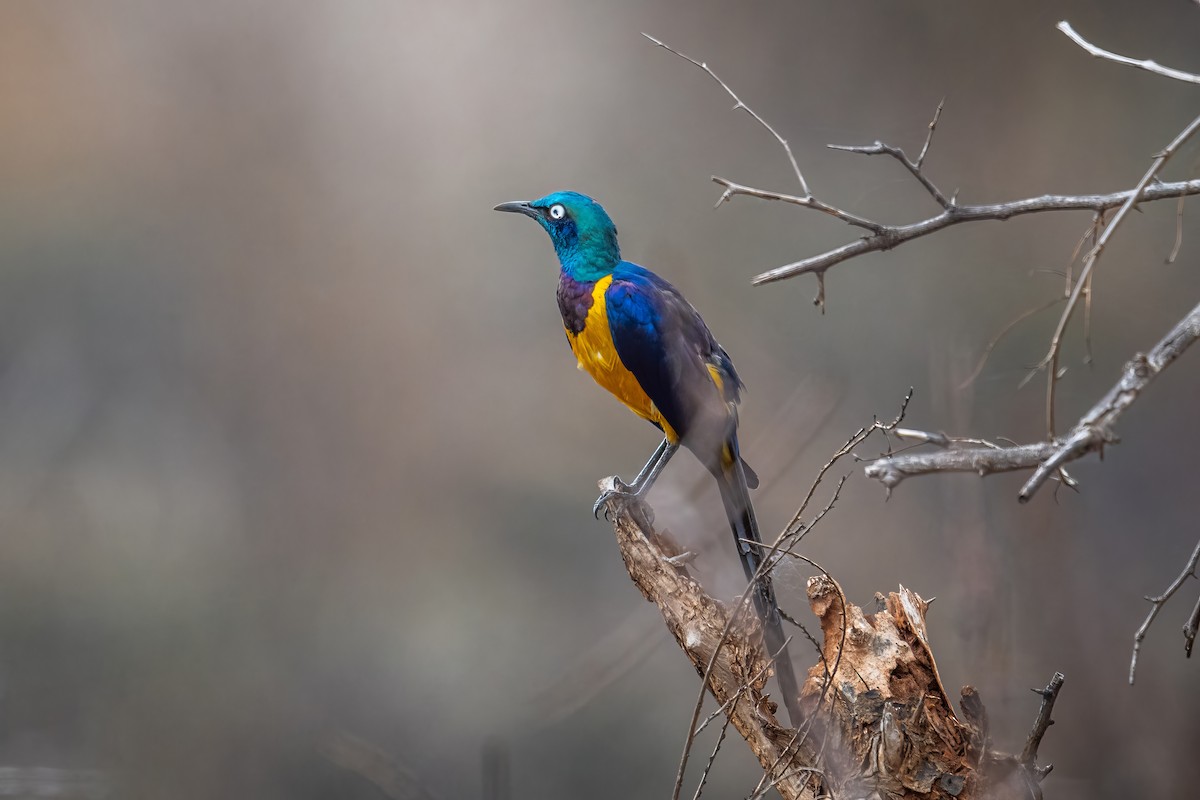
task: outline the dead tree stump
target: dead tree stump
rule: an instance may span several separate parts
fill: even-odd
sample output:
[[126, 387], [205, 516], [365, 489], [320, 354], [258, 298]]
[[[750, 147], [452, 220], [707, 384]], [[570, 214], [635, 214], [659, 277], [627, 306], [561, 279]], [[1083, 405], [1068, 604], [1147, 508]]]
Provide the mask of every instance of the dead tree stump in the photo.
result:
[[1020, 757], [994, 751], [989, 744], [986, 710], [973, 687], [962, 688], [960, 716], [955, 713], [939, 675], [924, 621], [929, 604], [906, 587], [878, 599], [880, 609], [870, 616], [846, 601], [838, 584], [826, 574], [808, 581], [808, 599], [823, 631], [822, 657], [809, 671], [800, 696], [808, 717], [798, 730], [787, 727], [774, 715], [778, 704], [765, 693], [772, 669], [752, 607], [731, 622], [732, 608], [708, 595], [678, 556], [681, 550], [666, 533], [654, 531], [648, 507], [638, 504], [628, 508], [613, 508], [616, 539], [629, 574], [644, 596], [658, 606], [671, 633], [764, 769], [769, 781], [785, 800], [831, 796], [835, 798], [1041, 800], [1040, 782], [1051, 768], [1036, 766], [1037, 747], [1048, 725], [1061, 674], [1043, 692], [1042, 710]]

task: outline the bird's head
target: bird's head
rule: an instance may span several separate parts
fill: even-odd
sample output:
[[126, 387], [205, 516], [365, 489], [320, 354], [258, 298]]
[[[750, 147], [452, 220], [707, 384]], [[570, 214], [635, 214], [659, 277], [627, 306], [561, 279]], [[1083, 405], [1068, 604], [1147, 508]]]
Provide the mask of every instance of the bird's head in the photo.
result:
[[520, 201], [504, 203], [496, 206], [494, 210], [520, 213], [535, 219], [549, 234], [564, 272], [579, 280], [595, 280], [610, 272], [621, 259], [615, 226], [601, 205], [588, 196], [573, 191], [559, 191], [533, 201]]

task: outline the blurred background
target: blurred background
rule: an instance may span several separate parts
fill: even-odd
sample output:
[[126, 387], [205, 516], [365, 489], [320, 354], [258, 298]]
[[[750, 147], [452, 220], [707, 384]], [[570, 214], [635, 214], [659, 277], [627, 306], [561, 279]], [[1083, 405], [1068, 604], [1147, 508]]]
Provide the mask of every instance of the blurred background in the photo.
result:
[[[1200, 11], [1193, 2], [622, 2], [39, 2], [0, 6], [0, 767], [99, 777], [86, 791], [111, 798], [383, 798], [377, 785], [337, 765], [336, 741], [366, 742], [438, 798], [480, 797], [485, 750], [521, 798], [669, 797], [697, 678], [625, 574], [608, 526], [589, 515], [599, 477], [635, 473], [658, 438], [574, 368], [555, 305], [556, 265], [547, 237], [527, 220], [491, 212], [493, 204], [571, 187], [601, 199], [618, 223], [625, 255], [670, 277], [704, 314], [750, 386], [742, 414], [745, 452], [767, 484], [756, 496], [765, 531], [779, 530], [830, 453], [871, 416], [892, 417], [910, 385], [909, 426], [1025, 441], [1043, 436], [1043, 378], [1017, 386], [1045, 349], [1056, 314], [1038, 314], [1001, 341], [975, 382], [961, 389], [993, 335], [1017, 315], [1054, 297], [1088, 215], [1064, 214], [965, 226], [831, 270], [827, 314], [813, 308], [811, 278], [752, 289], [751, 275], [850, 241], [858, 233], [814, 212], [742, 198], [715, 211], [712, 173], [764, 188], [797, 191], [781, 148], [701, 72], [639, 36], [645, 31], [708, 63], [790, 141], [813, 189], [827, 201], [886, 222], [912, 222], [937, 210], [896, 162], [829, 151], [824, 144], [884, 141], [917, 150], [937, 101], [947, 101], [926, 168], [965, 203], [1127, 189], [1198, 108], [1194, 87], [1089, 58], [1052, 27], [1064, 17], [1101, 46], [1196, 71]], [[930, 631], [947, 687], [975, 684], [991, 713], [996, 747], [1020, 749], [1052, 671], [1068, 676], [1041, 757], [1056, 766], [1044, 787], [1051, 798], [1192, 797], [1200, 780], [1200, 662], [1183, 660], [1179, 629], [1196, 597], [1193, 582], [1163, 612], [1144, 646], [1136, 687], [1125, 684], [1133, 634], [1156, 594], [1176, 575], [1197, 540], [1200, 354], [1187, 354], [1121, 422], [1122, 444], [1073, 468], [1081, 493], [1044, 491], [1026, 507], [1014, 501], [1023, 476], [934, 476], [903, 483], [890, 500], [854, 466], [840, 503], [804, 545], [860, 605], [901, 582], [930, 598]], [[1090, 369], [1077, 327], [1067, 339], [1058, 415], [1065, 425], [1092, 405], [1135, 351], [1150, 348], [1200, 298], [1200, 232], [1187, 205], [1180, 259], [1168, 266], [1177, 206], [1169, 200], [1130, 218], [1097, 268]], [[734, 596], [740, 575], [716, 497], [691, 459], [679, 457], [650, 497], [661, 522], [706, 552], [698, 566], [719, 596]], [[711, 797], [745, 796], [757, 777], [743, 745], [728, 742], [710, 780]], [[784, 566], [776, 577], [786, 606], [803, 618], [806, 566]], [[1174, 160], [1165, 177], [1195, 175], [1195, 144]]]

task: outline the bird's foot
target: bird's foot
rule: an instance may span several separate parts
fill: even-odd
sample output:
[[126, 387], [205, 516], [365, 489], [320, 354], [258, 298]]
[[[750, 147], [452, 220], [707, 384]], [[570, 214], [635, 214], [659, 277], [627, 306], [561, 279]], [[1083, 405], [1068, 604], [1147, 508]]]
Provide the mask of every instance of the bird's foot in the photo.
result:
[[606, 520], [611, 520], [614, 507], [619, 508], [624, 507], [640, 499], [643, 494], [635, 488], [625, 483], [618, 477], [612, 476], [600, 482], [602, 491], [593, 506], [593, 514], [598, 519], [602, 510]]

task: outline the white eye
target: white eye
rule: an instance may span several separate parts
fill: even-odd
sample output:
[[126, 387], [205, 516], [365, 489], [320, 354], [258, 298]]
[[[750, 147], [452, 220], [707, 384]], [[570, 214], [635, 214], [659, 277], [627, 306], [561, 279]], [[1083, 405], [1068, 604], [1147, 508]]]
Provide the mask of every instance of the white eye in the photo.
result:
[[550, 207], [549, 212], [550, 217], [555, 220], [561, 220], [565, 215], [565, 209], [563, 205], [559, 204], [555, 204]]

